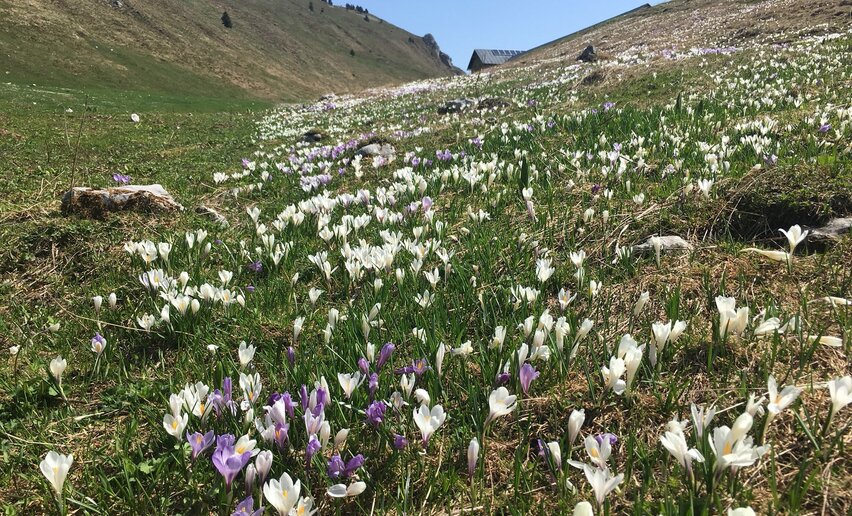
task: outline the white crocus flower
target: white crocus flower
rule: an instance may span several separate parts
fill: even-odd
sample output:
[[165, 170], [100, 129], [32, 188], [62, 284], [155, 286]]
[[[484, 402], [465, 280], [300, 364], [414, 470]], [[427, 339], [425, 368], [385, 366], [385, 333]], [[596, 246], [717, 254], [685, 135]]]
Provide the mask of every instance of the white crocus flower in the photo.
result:
[[49, 368], [51, 373], [58, 383], [61, 386], [62, 373], [63, 374], [67, 366], [67, 361], [60, 356], [59, 356], [50, 361]]
[[336, 484], [327, 489], [327, 495], [334, 498], [355, 497], [363, 493], [366, 488], [366, 484], [362, 481], [357, 481], [347, 486], [344, 484]]
[[828, 386], [832, 404], [830, 418], [840, 410], [852, 403], [852, 376], [846, 376], [837, 378], [828, 382]]
[[600, 369], [604, 380], [604, 390], [612, 390], [617, 394], [622, 394], [626, 388], [626, 383], [621, 377], [626, 371], [626, 365], [624, 360], [616, 357], [611, 357], [609, 364], [609, 367], [604, 366]]
[[252, 345], [248, 345], [245, 341], [241, 341], [238, 350], [239, 361], [242, 368], [247, 367], [252, 360], [255, 354], [256, 348]]
[[414, 421], [420, 431], [424, 447], [433, 433], [445, 422], [446, 415], [441, 405], [436, 405], [430, 410], [426, 405], [422, 405], [413, 411], [413, 417]]
[[278, 511], [279, 516], [288, 516], [298, 501], [301, 488], [299, 479], [294, 484], [292, 479], [287, 473], [283, 473], [279, 479], [271, 479], [263, 486], [263, 493], [268, 502]]
[[72, 454], [66, 455], [60, 454], [54, 451], [49, 451], [40, 464], [40, 470], [53, 488], [57, 496], [61, 498], [65, 481], [74, 459]]
[[778, 229], [787, 238], [791, 256], [795, 251], [796, 247], [807, 238], [809, 231], [802, 231], [801, 227], [798, 224], [793, 226], [788, 230]]
[[507, 415], [514, 411], [517, 406], [516, 403], [517, 397], [514, 395], [510, 395], [507, 389], [501, 386], [490, 393], [489, 398], [489, 414], [485, 422], [486, 425], [499, 417]]
[[344, 394], [347, 399], [351, 398], [352, 394], [363, 381], [362, 376], [360, 372], [356, 372], [353, 374], [345, 373], [338, 373], [338, 380], [344, 392]]
[[661, 443], [672, 455], [685, 470], [691, 472], [691, 465], [693, 460], [700, 462], [704, 462], [704, 457], [697, 449], [688, 447], [684, 434], [681, 432], [675, 432], [667, 431], [660, 438]]
[[623, 479], [624, 475], [620, 474], [613, 477], [608, 469], [595, 468], [584, 464], [583, 469], [587, 479], [591, 486], [599, 507], [603, 505], [607, 495], [615, 489], [620, 484]]

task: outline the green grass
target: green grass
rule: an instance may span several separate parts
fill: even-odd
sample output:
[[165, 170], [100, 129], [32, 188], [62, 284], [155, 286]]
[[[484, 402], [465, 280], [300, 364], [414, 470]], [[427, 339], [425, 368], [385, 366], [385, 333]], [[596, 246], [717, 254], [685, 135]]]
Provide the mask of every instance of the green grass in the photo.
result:
[[[50, 512], [53, 498], [37, 467], [49, 449], [75, 455], [64, 493], [68, 507], [81, 513], [229, 514], [246, 493], [242, 472], [229, 493], [207, 454], [193, 462], [186, 447], [162, 428], [171, 394], [199, 381], [215, 389], [229, 376], [240, 399], [239, 373], [258, 372], [263, 384], [255, 416], [272, 392], [290, 391], [297, 406], [285, 450], [263, 441], [252, 423], [227, 415], [189, 418], [188, 430], [249, 435], [274, 455], [271, 478], [287, 472], [315, 498], [322, 514], [448, 512], [533, 514], [570, 512], [578, 501], [595, 499], [583, 473], [564, 461], [590, 461], [581, 439], [608, 431], [619, 437], [607, 467], [626, 477], [599, 513], [719, 514], [749, 504], [760, 513], [839, 512], [850, 506], [847, 407], [828, 420], [829, 398], [823, 382], [848, 374], [850, 308], [812, 301], [823, 296], [852, 297], [850, 238], [820, 250], [802, 243], [791, 268], [740, 251], [747, 247], [781, 249], [787, 243], [765, 232], [744, 236], [733, 223], [742, 194], [795, 201], [804, 209], [823, 209], [827, 195], [804, 196], [829, 179], [838, 200], [850, 186], [848, 116], [831, 107], [849, 96], [848, 41], [800, 44], [775, 61], [754, 47], [732, 57], [714, 56], [699, 74], [695, 58], [686, 58], [649, 77], [650, 67], [627, 67], [632, 76], [574, 91], [557, 82], [576, 83], [593, 70], [550, 69], [502, 71], [488, 83], [472, 76], [447, 81], [426, 92], [369, 97], [361, 103], [324, 110], [291, 105], [277, 108], [213, 99], [91, 93], [88, 112], [83, 92], [5, 87], [0, 122], [13, 136], [0, 144], [14, 172], [2, 187], [0, 240], [6, 243], [0, 262], [0, 338], [5, 346], [22, 345], [19, 354], [0, 363], [0, 452], [7, 467], [0, 473], [0, 497], [9, 514]], [[224, 230], [192, 213], [158, 216], [124, 214], [93, 221], [58, 214], [58, 195], [71, 183], [107, 186], [114, 171], [130, 174], [136, 183], [160, 182], [190, 209], [204, 202], [222, 210], [232, 225]], [[374, 429], [362, 413], [372, 400], [365, 382], [346, 400], [336, 375], [355, 372], [368, 344], [394, 343], [397, 349], [379, 374], [375, 399], [388, 400], [401, 389], [395, 369], [425, 358], [433, 368], [415, 380], [448, 415], [422, 454], [413, 413], [415, 399]], [[332, 401], [324, 408], [331, 434], [351, 428], [343, 456], [362, 454], [368, 459], [358, 473], [367, 491], [346, 501], [327, 497], [329, 447], [306, 463], [307, 434], [297, 392], [326, 378]], [[763, 432], [765, 416], [756, 413], [748, 435], [773, 447], [754, 464], [716, 477], [707, 435], [743, 414], [749, 395], [766, 395], [769, 376], [803, 391]], [[158, 266], [175, 279], [186, 270], [190, 286], [221, 285], [220, 270], [234, 273], [227, 286], [245, 297], [245, 306], [202, 300], [197, 314], [176, 309], [151, 332], [139, 331], [138, 317], [161, 314], [164, 298], [143, 288], [138, 276]], [[692, 403], [719, 410], [702, 440], [689, 423], [685, 440], [707, 459], [693, 464], [694, 482], [659, 443], [670, 420], [688, 421]], [[606, 388], [600, 374], [626, 333], [646, 346], [630, 397]], [[545, 310], [569, 325], [562, 350], [555, 330], [543, 334], [551, 357], [532, 361], [540, 375], [523, 394], [516, 350], [534, 345], [537, 322]], [[352, 140], [390, 140], [398, 150], [395, 163], [376, 168], [365, 157], [359, 177], [352, 162], [356, 145], [335, 156], [306, 159], [310, 152]], [[307, 128], [330, 134], [328, 141], [298, 148], [294, 161], [330, 162], [328, 185], [311, 192], [302, 191], [299, 174], [280, 173]], [[689, 252], [617, 258], [614, 247], [628, 248], [653, 234], [679, 233], [696, 247]], [[462, 95], [506, 97], [513, 105], [503, 110], [438, 116], [437, 105]], [[724, 295], [751, 309], [741, 335], [720, 336], [716, 297]], [[394, 251], [392, 266], [355, 274], [343, 258], [365, 244]], [[508, 365], [507, 389], [518, 396], [518, 409], [485, 425], [495, 377]], [[369, 189], [374, 205], [334, 206], [323, 219], [306, 200], [324, 191], [333, 196]], [[684, 334], [659, 352], [656, 368], [648, 362], [654, 322], [688, 321]], [[171, 242], [169, 257], [148, 265], [123, 251], [125, 241]], [[417, 211], [394, 224], [379, 221], [426, 196], [434, 200], [432, 219]], [[324, 241], [317, 233], [369, 213], [370, 225]], [[799, 328], [763, 336], [754, 334], [763, 319], [800, 320]], [[768, 116], [782, 121], [758, 153], [749, 139]], [[58, 354], [69, 360], [60, 391], [45, 369]], [[470, 479], [464, 452], [474, 436], [482, 445], [478, 466]], [[572, 446], [567, 439], [570, 413], [585, 410], [581, 437]], [[535, 442], [559, 442], [562, 460], [540, 458]], [[241, 367], [236, 350], [243, 339], [258, 348], [251, 365]], [[118, 308], [95, 312], [90, 298], [114, 292]], [[187, 244], [185, 234], [208, 230], [209, 252]], [[97, 330], [109, 340], [104, 354], [96, 359], [89, 341]], [[555, 271], [543, 282], [537, 275], [536, 258], [550, 257]], [[242, 158], [251, 160], [246, 176], [215, 184], [212, 174], [243, 172]], [[840, 348], [816, 344], [808, 336], [840, 336]], [[696, 179], [715, 179], [709, 199], [697, 192]], [[582, 250], [587, 254], [580, 279], [569, 254]], [[756, 71], [774, 79], [756, 84], [735, 81]], [[820, 179], [793, 181], [802, 168], [817, 168]], [[709, 70], [727, 86], [710, 89], [701, 77]], [[563, 288], [578, 296], [563, 310], [556, 299]], [[534, 299], [516, 300], [519, 285], [540, 291]], [[498, 325], [507, 329], [502, 347], [489, 346]], [[836, 130], [821, 133], [815, 119], [824, 114]], [[332, 270], [327, 276], [314, 261], [324, 251]], [[325, 341], [332, 307], [342, 315]], [[392, 448], [395, 433], [409, 438], [407, 449]], [[608, 157], [619, 142], [625, 169]], [[648, 305], [634, 314], [634, 302], [648, 291]], [[453, 161], [439, 162], [434, 151], [451, 150]], [[437, 375], [438, 349], [443, 342], [448, 352]], [[585, 338], [578, 333], [585, 318], [595, 323]], [[532, 187], [533, 219], [522, 196]], [[417, 302], [427, 289], [435, 298], [427, 307]], [[795, 88], [805, 100], [799, 105], [785, 93]], [[713, 169], [710, 152], [730, 163]], [[469, 339], [473, 354], [453, 354]], [[424, 273], [437, 270], [440, 278], [433, 287]], [[295, 319], [305, 318], [300, 336], [294, 337]], [[517, 329], [530, 316], [532, 334]], [[131, 111], [143, 115], [139, 125], [128, 121]], [[850, 214], [841, 201], [831, 214]], [[773, 166], [763, 160], [771, 152], [779, 157]], [[405, 152], [422, 162], [406, 166]], [[270, 247], [285, 254], [276, 264]], [[604, 286], [593, 296], [591, 279]], [[311, 289], [323, 290], [314, 305]], [[259, 208], [257, 223], [246, 213]], [[756, 107], [754, 97], [773, 101]]]

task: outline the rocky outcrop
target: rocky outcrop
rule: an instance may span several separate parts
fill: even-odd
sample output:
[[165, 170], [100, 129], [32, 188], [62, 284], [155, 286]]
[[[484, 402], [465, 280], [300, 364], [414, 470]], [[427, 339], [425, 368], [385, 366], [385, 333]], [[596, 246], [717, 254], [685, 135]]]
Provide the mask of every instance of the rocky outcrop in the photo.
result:
[[597, 51], [593, 45], [590, 45], [585, 48], [577, 58], [578, 61], [587, 62], [594, 62], [598, 61], [599, 57]]
[[61, 207], [62, 213], [66, 215], [75, 214], [89, 218], [103, 218], [106, 213], [112, 212], [131, 211], [143, 213], [156, 213], [180, 211], [184, 208], [159, 184], [149, 185], [131, 185], [100, 189], [96, 189], [85, 187], [75, 187], [65, 193], [62, 198]]

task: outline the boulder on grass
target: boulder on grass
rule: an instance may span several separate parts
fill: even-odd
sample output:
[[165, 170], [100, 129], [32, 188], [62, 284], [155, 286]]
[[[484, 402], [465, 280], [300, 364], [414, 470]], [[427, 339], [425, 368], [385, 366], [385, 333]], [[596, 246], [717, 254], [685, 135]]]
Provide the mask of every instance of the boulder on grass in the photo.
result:
[[62, 198], [61, 207], [62, 213], [66, 215], [75, 214], [89, 218], [103, 218], [106, 213], [110, 212], [131, 211], [143, 213], [158, 213], [171, 212], [183, 210], [182, 206], [159, 184], [149, 185], [130, 185], [99, 189], [84, 187], [75, 187], [65, 193]]
[[357, 154], [367, 157], [373, 157], [380, 156], [386, 159], [390, 159], [395, 155], [396, 151], [392, 144], [385, 143], [373, 143], [360, 148], [357, 152]]
[[462, 98], [460, 99], [454, 99], [446, 102], [438, 108], [438, 114], [442, 115], [452, 113], [458, 113], [466, 110], [472, 107], [477, 103], [474, 100], [466, 98]]
[[668, 236], [650, 237], [644, 242], [633, 246], [633, 254], [654, 254], [655, 250], [654, 246], [653, 239], [658, 238], [661, 252], [676, 251], [692, 251], [694, 246], [679, 236], [673, 235]]
[[585, 62], [594, 62], [598, 61], [598, 55], [597, 51], [594, 46], [590, 45], [585, 48], [577, 58], [578, 61]]
[[811, 230], [809, 238], [809, 242], [813, 242], [825, 244], [834, 243], [838, 241], [842, 238], [852, 233], [852, 217], [832, 218], [826, 225]]

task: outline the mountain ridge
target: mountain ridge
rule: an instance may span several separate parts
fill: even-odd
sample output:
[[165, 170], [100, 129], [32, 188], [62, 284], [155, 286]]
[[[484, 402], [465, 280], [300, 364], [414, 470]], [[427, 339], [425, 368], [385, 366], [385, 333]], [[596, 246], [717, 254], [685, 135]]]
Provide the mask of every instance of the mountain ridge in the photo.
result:
[[[16, 0], [0, 0], [0, 14], [7, 22], [0, 30], [0, 75], [7, 81], [66, 87], [105, 88], [231, 97], [250, 97], [268, 100], [305, 100], [327, 92], [348, 93], [371, 87], [461, 73], [439, 49], [433, 37], [419, 37], [369, 14], [355, 12], [317, 0], [244, 0], [240, 2], [212, 0]], [[221, 17], [227, 11], [233, 27], [224, 27]]]

